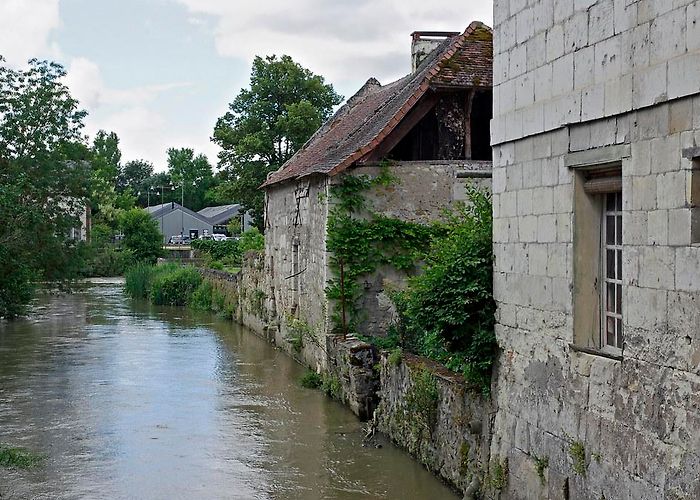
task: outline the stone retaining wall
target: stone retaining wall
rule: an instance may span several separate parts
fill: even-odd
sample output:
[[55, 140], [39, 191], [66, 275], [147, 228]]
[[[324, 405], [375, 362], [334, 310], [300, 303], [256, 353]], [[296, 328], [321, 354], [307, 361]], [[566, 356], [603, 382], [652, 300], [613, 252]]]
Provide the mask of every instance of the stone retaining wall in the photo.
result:
[[381, 358], [379, 405], [375, 417], [379, 430], [449, 484], [470, 497], [480, 492], [481, 496], [493, 496], [502, 485], [503, 469], [507, 464], [494, 464], [489, 468], [490, 419], [492, 411], [489, 401], [475, 389], [470, 389], [463, 377], [447, 370], [442, 366], [429, 359], [402, 352], [400, 357], [384, 352]]

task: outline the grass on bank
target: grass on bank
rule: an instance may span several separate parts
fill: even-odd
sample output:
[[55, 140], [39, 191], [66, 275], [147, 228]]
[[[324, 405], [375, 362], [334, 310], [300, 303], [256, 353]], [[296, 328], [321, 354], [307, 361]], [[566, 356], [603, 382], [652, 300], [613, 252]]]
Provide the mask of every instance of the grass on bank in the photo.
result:
[[235, 299], [228, 299], [222, 291], [217, 289], [210, 281], [204, 280], [196, 268], [192, 266], [183, 266], [176, 263], [169, 263], [155, 266], [140, 264], [130, 269], [125, 276], [125, 291], [131, 298], [148, 300], [155, 305], [178, 306], [187, 306], [199, 311], [210, 311], [229, 318], [235, 315]]
[[10, 468], [20, 468], [25, 469], [33, 467], [46, 458], [42, 455], [19, 447], [11, 447], [0, 443], [0, 466]]

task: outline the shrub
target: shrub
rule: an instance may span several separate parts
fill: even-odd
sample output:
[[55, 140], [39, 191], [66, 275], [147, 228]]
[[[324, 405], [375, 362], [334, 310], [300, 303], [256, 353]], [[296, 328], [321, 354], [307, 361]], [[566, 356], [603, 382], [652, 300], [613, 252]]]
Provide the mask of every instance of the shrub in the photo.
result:
[[220, 261], [213, 261], [209, 263], [208, 263], [207, 267], [210, 269], [217, 270], [224, 270], [224, 264]]
[[162, 236], [158, 228], [157, 222], [153, 219], [149, 213], [142, 209], [135, 208], [121, 213], [119, 219], [119, 225], [124, 235], [123, 244], [126, 248], [132, 251], [135, 259], [138, 261], [142, 261], [154, 264], [158, 257], [162, 256]]
[[330, 397], [339, 401], [343, 401], [343, 393], [341, 384], [339, 378], [333, 375], [324, 374], [322, 378], [321, 389], [326, 394]]
[[192, 308], [204, 311], [208, 311], [213, 309], [213, 286], [211, 282], [203, 280], [192, 295], [190, 302]]
[[425, 368], [421, 368], [417, 373], [414, 373], [413, 384], [409, 391], [407, 392], [405, 400], [406, 409], [412, 420], [417, 426], [418, 430], [423, 429], [431, 433], [436, 425], [438, 416], [438, 407], [440, 399], [440, 394], [437, 381], [435, 375]]
[[30, 468], [34, 466], [44, 459], [43, 455], [38, 454], [21, 448], [11, 447], [0, 444], [0, 466], [19, 468]]
[[238, 242], [239, 247], [241, 254], [245, 254], [248, 251], [263, 251], [265, 247], [264, 235], [256, 228], [251, 228], [242, 234]]
[[469, 193], [472, 204], [461, 208], [449, 216], [446, 222], [442, 224], [442, 235], [436, 238], [426, 259], [423, 274], [411, 279], [407, 290], [396, 293], [394, 299], [400, 318], [399, 330], [406, 345], [409, 349], [442, 362], [453, 370], [461, 372], [471, 381], [480, 385], [486, 393], [490, 384], [491, 367], [495, 358], [497, 346], [494, 331], [495, 303], [492, 296], [492, 279], [493, 263], [491, 235], [492, 231], [491, 203], [488, 194], [470, 188]]
[[109, 244], [99, 248], [94, 248], [91, 256], [88, 260], [84, 275], [91, 277], [104, 277], [121, 276], [125, 274], [126, 270], [133, 266], [136, 260], [133, 251], [125, 248], [121, 249], [113, 245]]
[[184, 306], [190, 303], [193, 294], [202, 282], [202, 278], [198, 271], [193, 267], [182, 267], [170, 272], [158, 272], [153, 278], [150, 291], [150, 296], [153, 303], [157, 305]]
[[322, 385], [323, 381], [320, 375], [314, 371], [308, 370], [301, 378], [299, 382], [302, 387], [312, 389], [319, 389]]
[[39, 275], [33, 270], [16, 255], [12, 255], [0, 246], [0, 278], [0, 318], [13, 318], [23, 314], [33, 295], [35, 287], [34, 281]]
[[402, 350], [399, 346], [391, 351], [387, 359], [389, 364], [393, 366], [397, 366], [401, 364], [402, 358]]
[[228, 260], [239, 264], [241, 260], [241, 253], [239, 249], [239, 243], [234, 240], [228, 240], [220, 241], [199, 239], [192, 242], [192, 248], [209, 261], [221, 261]]

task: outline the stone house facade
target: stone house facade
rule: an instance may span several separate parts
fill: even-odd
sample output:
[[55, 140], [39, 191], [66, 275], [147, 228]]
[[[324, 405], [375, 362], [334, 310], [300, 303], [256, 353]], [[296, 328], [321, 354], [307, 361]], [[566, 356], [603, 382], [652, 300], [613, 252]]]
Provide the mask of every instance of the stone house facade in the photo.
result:
[[[263, 187], [265, 191], [266, 274], [269, 281], [266, 308], [273, 320], [268, 336], [291, 352], [290, 335], [293, 325], [303, 325], [309, 337], [297, 353], [304, 362], [319, 369], [327, 368], [331, 305], [326, 299], [326, 288], [331, 275], [326, 247], [327, 222], [332, 205], [331, 187], [344, 175], [378, 175], [383, 160], [392, 160], [388, 168], [397, 182], [389, 188], [376, 190], [372, 194], [373, 209], [378, 213], [410, 221], [427, 222], [439, 217], [443, 208], [458, 200], [465, 200], [465, 183], [470, 179], [490, 186], [491, 153], [488, 124], [491, 117], [492, 30], [476, 21], [463, 33], [422, 32], [413, 34], [413, 72], [398, 81], [382, 86], [373, 77], [279, 170], [271, 174]], [[391, 308], [384, 290], [387, 281], [395, 282], [404, 279], [389, 269], [382, 269], [365, 281], [362, 307], [367, 316], [361, 327], [366, 333], [381, 334], [390, 318]]]
[[494, 118], [492, 123], [495, 263], [494, 291], [498, 306], [496, 335], [502, 350], [497, 371], [491, 461], [508, 459], [508, 481], [501, 493], [508, 498], [700, 498], [700, 230], [700, 23], [700, 0], [494, 0]]

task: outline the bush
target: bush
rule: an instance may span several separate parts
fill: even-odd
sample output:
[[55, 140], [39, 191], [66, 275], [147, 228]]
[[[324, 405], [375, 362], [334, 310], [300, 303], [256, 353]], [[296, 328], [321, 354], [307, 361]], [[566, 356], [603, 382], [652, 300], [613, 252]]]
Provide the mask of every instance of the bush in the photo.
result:
[[21, 468], [25, 469], [30, 468], [36, 465], [44, 459], [44, 456], [21, 448], [11, 447], [0, 444], [0, 466], [11, 468]]
[[217, 241], [213, 240], [203, 240], [201, 239], [192, 241], [192, 247], [205, 262], [205, 266], [211, 269], [231, 271], [232, 269], [239, 268], [242, 260], [238, 242], [234, 240]]
[[149, 213], [142, 209], [136, 208], [120, 213], [119, 224], [124, 235], [123, 244], [126, 248], [132, 251], [136, 261], [142, 261], [154, 264], [163, 253], [162, 244], [163, 238], [158, 228], [157, 222], [153, 219]]
[[300, 385], [305, 388], [314, 389], [319, 389], [322, 385], [323, 381], [320, 375], [314, 371], [309, 370], [301, 377], [300, 381]]
[[256, 228], [251, 228], [242, 234], [238, 242], [239, 250], [242, 255], [249, 251], [263, 251], [265, 247], [265, 242], [264, 235]]
[[83, 274], [90, 277], [104, 277], [121, 276], [125, 274], [126, 270], [133, 266], [136, 261], [134, 254], [130, 249], [120, 249], [113, 245], [105, 245], [104, 247], [93, 249], [92, 254], [87, 261]]
[[157, 272], [153, 278], [150, 290], [150, 297], [152, 302], [157, 305], [184, 306], [189, 304], [193, 294], [202, 282], [202, 277], [196, 269], [188, 266], [189, 267], [180, 267], [173, 271], [169, 272]]
[[34, 292], [35, 286], [34, 282], [38, 274], [15, 255], [10, 254], [0, 245], [0, 278], [0, 318], [6, 318], [11, 319], [23, 314], [32, 298]]
[[332, 375], [324, 374], [322, 378], [321, 389], [322, 391], [332, 398], [342, 402], [343, 400], [343, 392], [341, 383], [338, 377]]
[[489, 389], [491, 369], [496, 353], [497, 346], [494, 331], [495, 303], [492, 296], [492, 277], [493, 267], [492, 244], [492, 217], [490, 197], [481, 191], [470, 189], [471, 205], [462, 207], [442, 225], [442, 235], [436, 238], [427, 257], [423, 274], [411, 279], [407, 290], [397, 293], [394, 298], [400, 318], [399, 331], [407, 348], [445, 364], [450, 369], [461, 372], [472, 382], [480, 384], [485, 392]]
[[213, 309], [213, 286], [211, 282], [207, 281], [202, 281], [201, 283], [192, 295], [190, 305], [192, 308], [204, 311], [209, 311]]

